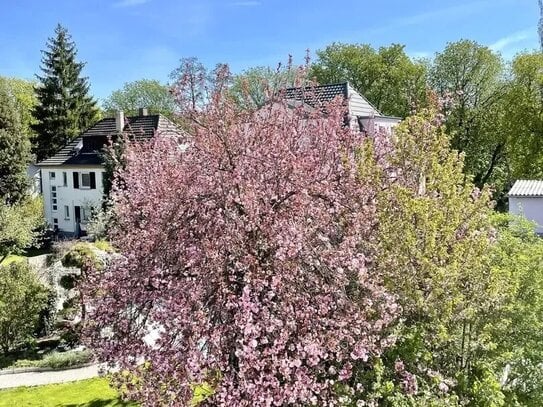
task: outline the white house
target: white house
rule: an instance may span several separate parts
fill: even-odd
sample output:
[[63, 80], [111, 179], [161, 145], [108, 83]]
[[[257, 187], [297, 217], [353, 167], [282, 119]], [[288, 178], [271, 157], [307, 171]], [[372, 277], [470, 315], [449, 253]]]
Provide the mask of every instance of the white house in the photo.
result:
[[528, 219], [536, 223], [536, 233], [543, 236], [543, 180], [517, 180], [511, 189], [508, 194], [509, 202], [509, 213], [517, 215], [521, 214]]
[[45, 217], [50, 226], [63, 235], [72, 236], [79, 236], [85, 233], [87, 223], [94, 208], [100, 208], [103, 196], [103, 184], [105, 172], [101, 153], [109, 138], [118, 136], [121, 132], [136, 140], [143, 140], [148, 139], [159, 133], [177, 135], [181, 134], [177, 127], [169, 120], [161, 115], [148, 115], [146, 109], [140, 109], [140, 115], [126, 118], [122, 112], [117, 112], [116, 118], [106, 118], [101, 120], [65, 146], [53, 156], [37, 164], [41, 173], [41, 187], [44, 203]]
[[353, 130], [359, 130], [365, 132], [372, 132], [377, 131], [391, 134], [393, 129], [401, 120], [402, 118], [386, 116], [382, 114], [363, 96], [359, 93], [347, 82], [341, 83], [329, 84], [305, 88], [292, 88], [286, 89], [285, 94], [286, 98], [302, 101], [310, 105], [315, 105], [315, 98], [319, 102], [331, 102], [336, 96], [341, 96], [347, 100], [349, 116], [347, 119], [349, 124]]

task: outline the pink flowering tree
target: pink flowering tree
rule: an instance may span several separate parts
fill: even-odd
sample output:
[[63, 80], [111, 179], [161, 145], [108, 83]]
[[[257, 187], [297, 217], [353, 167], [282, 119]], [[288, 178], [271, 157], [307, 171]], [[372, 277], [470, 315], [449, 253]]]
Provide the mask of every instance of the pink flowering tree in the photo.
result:
[[118, 176], [124, 181], [112, 189], [115, 221], [110, 237], [121, 255], [108, 269], [94, 272], [88, 279], [87, 294], [94, 298], [89, 309], [87, 336], [102, 360], [120, 369], [116, 382], [145, 405], [190, 405], [195, 387], [205, 382], [214, 391], [202, 404], [220, 406], [263, 406], [338, 405], [363, 391], [363, 384], [356, 383], [352, 372], [371, 367], [372, 362], [392, 342], [388, 330], [397, 313], [395, 300], [367, 268], [372, 259], [368, 242], [375, 228], [377, 218], [374, 203], [376, 187], [370, 177], [359, 177], [357, 152], [363, 140], [345, 125], [345, 107], [342, 99], [318, 107], [285, 101], [280, 95], [272, 96], [269, 103], [257, 111], [240, 111], [224, 89], [229, 77], [226, 67], [218, 70], [206, 106], [185, 105], [184, 113], [191, 125], [184, 140], [159, 137], [147, 143], [127, 144], [125, 155], [126, 166]]

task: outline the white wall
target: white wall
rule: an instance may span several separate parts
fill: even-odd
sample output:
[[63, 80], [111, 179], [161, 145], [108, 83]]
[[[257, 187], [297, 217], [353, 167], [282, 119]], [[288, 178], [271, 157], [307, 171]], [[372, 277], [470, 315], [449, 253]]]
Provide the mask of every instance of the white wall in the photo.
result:
[[[41, 167], [43, 195], [46, 219], [50, 226], [53, 227], [55, 217], [58, 221], [58, 227], [60, 231], [68, 233], [76, 233], [75, 212], [74, 207], [79, 206], [85, 208], [90, 212], [90, 206], [98, 207], [101, 203], [103, 192], [103, 167], [97, 166], [90, 166], [58, 167]], [[94, 172], [96, 179], [96, 189], [88, 189], [82, 188], [80, 179], [79, 185], [79, 189], [75, 189], [73, 183], [73, 173], [78, 171], [81, 180], [81, 173]], [[57, 210], [53, 211], [52, 204], [51, 187], [56, 186], [57, 200]], [[66, 172], [67, 178], [67, 185], [64, 187], [63, 172]], [[69, 217], [65, 217], [65, 206], [69, 206]], [[50, 172], [55, 172], [55, 178], [51, 180]], [[85, 225], [81, 225], [83, 230]]]
[[29, 192], [33, 197], [41, 194], [41, 189], [40, 168], [34, 164], [30, 164], [27, 168], [27, 175], [29, 179]]
[[537, 224], [536, 229], [537, 234], [543, 234], [543, 197], [509, 197], [509, 213], [519, 215], [517, 214], [522, 214], [529, 220], [533, 221]]

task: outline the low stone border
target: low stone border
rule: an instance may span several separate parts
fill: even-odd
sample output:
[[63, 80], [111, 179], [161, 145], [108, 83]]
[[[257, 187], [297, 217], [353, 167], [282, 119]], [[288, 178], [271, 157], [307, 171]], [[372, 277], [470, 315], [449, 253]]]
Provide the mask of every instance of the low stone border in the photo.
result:
[[0, 376], [3, 375], [16, 374], [21, 373], [38, 372], [65, 371], [82, 368], [92, 366], [96, 363], [90, 362], [83, 364], [75, 365], [68, 367], [64, 368], [42, 367], [28, 367], [10, 368], [0, 369]]

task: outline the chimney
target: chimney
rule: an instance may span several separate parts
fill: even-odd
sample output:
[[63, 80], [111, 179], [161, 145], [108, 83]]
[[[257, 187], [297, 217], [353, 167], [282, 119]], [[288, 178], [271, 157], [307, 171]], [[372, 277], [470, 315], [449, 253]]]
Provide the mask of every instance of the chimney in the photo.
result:
[[140, 107], [139, 110], [139, 116], [147, 116], [148, 114], [148, 109], [146, 108]]
[[124, 118], [124, 114], [122, 110], [118, 110], [116, 113], [115, 122], [116, 128], [116, 132], [121, 134], [124, 128], [125, 122]]

